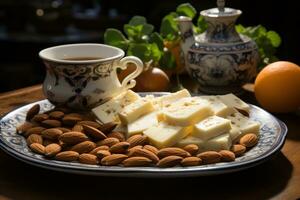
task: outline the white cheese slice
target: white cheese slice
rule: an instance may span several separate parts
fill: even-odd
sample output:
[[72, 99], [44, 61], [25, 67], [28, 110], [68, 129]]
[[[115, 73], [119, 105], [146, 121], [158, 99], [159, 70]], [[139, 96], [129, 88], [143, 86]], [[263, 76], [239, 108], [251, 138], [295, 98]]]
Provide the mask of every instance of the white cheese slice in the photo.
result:
[[194, 125], [192, 136], [197, 137], [203, 140], [207, 140], [215, 137], [227, 132], [231, 129], [231, 121], [227, 119], [222, 118], [217, 116], [211, 116]]
[[205, 100], [196, 100], [190, 97], [186, 97], [179, 100], [179, 101], [175, 102], [168, 107], [166, 107], [163, 111], [164, 118], [167, 123], [178, 126], [188, 126], [192, 125], [209, 116], [213, 114], [213, 112], [209, 106], [207, 101]]
[[215, 96], [201, 96], [196, 98], [206, 99], [209, 103], [209, 105], [212, 109], [214, 113], [214, 115], [220, 116], [221, 117], [225, 117], [237, 111], [232, 107], [230, 107], [223, 103], [220, 99]]
[[185, 89], [181, 90], [177, 92], [162, 96], [159, 99], [162, 107], [168, 106], [182, 98], [187, 97], [191, 97], [191, 96], [188, 90]]
[[153, 111], [154, 109], [152, 102], [146, 99], [140, 99], [130, 104], [123, 108], [123, 110], [119, 113], [119, 117], [122, 123], [122, 124], [126, 125], [136, 120], [142, 116], [148, 113]]
[[124, 107], [134, 102], [139, 99], [140, 99], [140, 96], [136, 93], [130, 90], [127, 91], [122, 93], [108, 101], [92, 109], [92, 111], [95, 115], [101, 122], [106, 123], [110, 122], [115, 121], [118, 119], [118, 113], [121, 112]]
[[185, 137], [190, 133], [192, 127], [184, 127], [168, 125], [168, 124], [164, 122], [160, 122], [157, 126], [154, 126], [149, 128], [143, 132], [148, 138], [151, 144], [159, 148], [169, 147], [172, 146]]
[[183, 147], [190, 144], [194, 144], [198, 146], [199, 147], [201, 147], [203, 145], [204, 141], [199, 138], [191, 136], [188, 136], [184, 138], [179, 141], [176, 145], [176, 146], [181, 147]]
[[240, 113], [239, 112], [235, 113], [231, 114], [233, 115], [227, 116], [227, 119], [231, 120], [231, 123], [232, 127], [239, 129], [242, 135], [240, 135], [240, 137], [245, 134], [249, 133], [253, 133], [258, 135], [259, 133], [260, 127], [260, 123], [254, 121], [249, 119], [250, 118], [246, 117]]
[[237, 140], [238, 142], [238, 139], [244, 135], [240, 130], [240, 129], [235, 126], [231, 125], [232, 127], [229, 132], [232, 142], [235, 143]]
[[139, 118], [133, 122], [128, 124], [127, 127], [127, 137], [129, 137], [135, 134], [141, 133], [145, 130], [153, 126], [156, 126], [158, 123], [157, 114], [156, 112], [152, 112], [150, 113], [145, 115]]
[[250, 108], [250, 106], [246, 103], [236, 96], [234, 94], [230, 93], [231, 94], [222, 95], [218, 96], [223, 103], [230, 107], [239, 109], [249, 112]]
[[199, 148], [199, 151], [215, 151], [226, 150], [230, 150], [232, 143], [231, 138], [229, 134], [224, 134], [219, 136], [218, 136], [207, 141], [203, 143], [202, 147]]

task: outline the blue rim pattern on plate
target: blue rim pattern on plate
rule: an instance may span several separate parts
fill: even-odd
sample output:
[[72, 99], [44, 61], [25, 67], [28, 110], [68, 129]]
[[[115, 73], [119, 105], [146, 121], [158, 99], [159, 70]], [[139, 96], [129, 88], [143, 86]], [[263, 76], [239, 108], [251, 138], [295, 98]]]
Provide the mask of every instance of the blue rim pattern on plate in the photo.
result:
[[[146, 167], [127, 167], [129, 168], [115, 166], [111, 167], [105, 166], [98, 166], [83, 164], [76, 162], [71, 163], [46, 159], [42, 156], [34, 153], [27, 147], [26, 140], [20, 135], [16, 133], [15, 128], [20, 124], [24, 122], [27, 110], [34, 104], [38, 103], [41, 107], [41, 111], [47, 111], [53, 107], [51, 103], [47, 100], [42, 100], [19, 108], [9, 113], [2, 118], [0, 122], [0, 148], [12, 156], [26, 163], [44, 168], [71, 173], [95, 175], [108, 176], [155, 177], [162, 177], [199, 176], [227, 173], [237, 171], [249, 168], [259, 164], [265, 161], [281, 149], [284, 143], [287, 132], [287, 128], [285, 124], [267, 112], [257, 106], [251, 105], [250, 118], [254, 120], [258, 121], [262, 124], [260, 132], [260, 139], [257, 145], [246, 153], [244, 156], [238, 158], [233, 162], [212, 164], [192, 167], [179, 167], [168, 168]], [[159, 96], [166, 93], [150, 93]]]

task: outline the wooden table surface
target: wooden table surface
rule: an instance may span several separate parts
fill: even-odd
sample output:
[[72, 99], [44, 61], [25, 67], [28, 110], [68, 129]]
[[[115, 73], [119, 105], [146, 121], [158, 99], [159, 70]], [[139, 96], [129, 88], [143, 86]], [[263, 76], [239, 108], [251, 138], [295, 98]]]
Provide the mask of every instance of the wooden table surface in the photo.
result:
[[[286, 142], [281, 152], [270, 160], [256, 167], [246, 170], [229, 174], [205, 177], [156, 179], [130, 178], [96, 177], [62, 173], [39, 168], [24, 163], [13, 158], [0, 150], [0, 200], [11, 199], [90, 199], [94, 198], [103, 199], [165, 199], [192, 199], [257, 199], [296, 199], [300, 197], [300, 135], [299, 116], [291, 114], [289, 115], [275, 115], [287, 124], [289, 130]], [[44, 98], [41, 91], [41, 85], [31, 87], [6, 93], [0, 94], [0, 114], [1, 116], [15, 108]]]

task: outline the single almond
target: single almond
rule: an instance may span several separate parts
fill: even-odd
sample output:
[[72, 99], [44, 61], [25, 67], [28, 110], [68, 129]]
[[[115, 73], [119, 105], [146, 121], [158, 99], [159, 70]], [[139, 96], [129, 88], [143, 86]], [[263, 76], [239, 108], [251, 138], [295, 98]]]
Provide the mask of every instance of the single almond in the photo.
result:
[[38, 127], [33, 127], [27, 130], [23, 135], [26, 137], [27, 137], [32, 134], [36, 134], [41, 135], [41, 132], [45, 130], [45, 128], [44, 127], [36, 126]]
[[114, 122], [110, 122], [108, 123], [103, 124], [99, 127], [98, 128], [99, 130], [104, 133], [107, 134], [114, 130], [117, 125], [118, 124]]
[[176, 147], [168, 147], [166, 148], [160, 149], [157, 154], [157, 155], [159, 158], [163, 158], [169, 156], [173, 156], [171, 155], [176, 156], [185, 157], [192, 156], [188, 152], [180, 148]]
[[55, 128], [49, 128], [51, 129], [47, 129], [43, 131], [42, 132], [41, 134], [43, 137], [44, 138], [52, 140], [54, 140], [58, 139], [59, 136], [63, 134], [63, 131], [59, 130], [61, 129]]
[[225, 162], [230, 162], [235, 160], [235, 154], [232, 152], [228, 150], [222, 150], [219, 152], [221, 156], [221, 160]]
[[58, 143], [58, 141], [56, 140], [45, 139], [44, 137], [43, 141], [43, 145], [46, 146], [53, 143]]
[[73, 126], [77, 123], [83, 120], [83, 119], [81, 115], [77, 115], [73, 113], [71, 114], [65, 115], [62, 119], [63, 124], [69, 126]]
[[196, 155], [197, 154], [199, 149], [198, 145], [194, 144], [191, 144], [184, 146], [183, 149], [188, 152], [192, 155]]
[[125, 159], [122, 163], [124, 167], [134, 167], [149, 166], [152, 162], [152, 160], [146, 157], [138, 156], [134, 157], [132, 157]]
[[258, 141], [258, 139], [257, 135], [256, 135], [252, 133], [247, 133], [249, 134], [246, 134], [242, 137], [240, 138], [239, 143], [244, 146], [248, 148], [252, 147], [256, 145]]
[[62, 152], [61, 152], [57, 154], [56, 154], [55, 158], [56, 160], [65, 161], [71, 162], [72, 161], [76, 161], [78, 159], [79, 155], [80, 154], [74, 151], [64, 151]]
[[156, 155], [157, 155], [159, 150], [155, 147], [151, 145], [145, 145], [143, 148], [149, 151], [150, 151]]
[[147, 136], [143, 135], [134, 135], [130, 137], [125, 141], [128, 142], [130, 144], [130, 148], [138, 145], [143, 145], [145, 144], [147, 140]]
[[168, 167], [172, 167], [177, 165], [181, 163], [179, 162], [181, 162], [183, 158], [179, 156], [177, 156], [171, 155], [173, 156], [169, 156], [165, 157], [158, 162], [157, 165], [159, 167], [165, 168]]
[[135, 151], [135, 150], [139, 148], [140, 149], [144, 148], [143, 147], [142, 145], [139, 145], [135, 146], [131, 148], [128, 149], [127, 154], [130, 158], [132, 155]]
[[49, 119], [42, 121], [42, 125], [47, 128], [53, 128], [60, 127], [61, 126], [61, 122], [57, 120], [52, 119]]
[[196, 156], [200, 158], [201, 158], [202, 162], [205, 164], [209, 164], [216, 163], [221, 161], [221, 156], [218, 152], [214, 151], [207, 151], [202, 153], [201, 153]]
[[26, 140], [28, 145], [30, 145], [34, 143], [44, 144], [43, 143], [43, 139], [41, 135], [36, 134], [32, 134], [26, 139], [28, 140]]
[[44, 114], [36, 114], [31, 120], [35, 122], [41, 122], [48, 119], [50, 117], [48, 115], [43, 113]]
[[74, 127], [72, 129], [72, 131], [81, 132], [83, 132], [84, 129], [82, 125], [78, 124], [74, 125]]
[[125, 137], [123, 133], [114, 131], [110, 132], [112, 133], [107, 134], [107, 137], [110, 138], [116, 138], [121, 142], [125, 141]]
[[61, 150], [61, 146], [55, 143], [54, 143], [47, 145], [45, 148], [45, 156], [50, 157], [52, 157], [59, 153]]
[[53, 111], [49, 113], [49, 117], [53, 119], [60, 119], [64, 117], [65, 113], [61, 111]]
[[121, 142], [116, 138], [107, 138], [105, 139], [100, 141], [96, 143], [98, 147], [99, 146], [104, 146], [102, 145], [109, 146], [110, 147], [119, 142]]
[[99, 150], [107, 150], [108, 152], [109, 148], [110, 147], [103, 145], [105, 146], [99, 146], [95, 148], [91, 151], [88, 153], [96, 155]]
[[27, 112], [26, 116], [26, 120], [31, 120], [34, 116], [35, 115], [39, 113], [40, 109], [40, 105], [38, 104], [36, 104], [32, 106]]
[[240, 156], [244, 154], [246, 150], [246, 147], [242, 145], [238, 144], [236, 144], [232, 146], [231, 150], [235, 155], [236, 157]]
[[33, 143], [30, 145], [30, 149], [34, 152], [40, 154], [42, 154], [43, 156], [45, 149], [45, 147], [41, 144], [37, 143]]
[[96, 146], [97, 145], [93, 142], [89, 141], [85, 141], [80, 143], [79, 143], [73, 146], [70, 150], [75, 151], [81, 154], [83, 153], [87, 153], [93, 150]]
[[109, 149], [111, 153], [119, 154], [122, 153], [126, 153], [130, 145], [128, 142], [120, 142], [110, 147], [110, 149]]
[[69, 132], [63, 133], [63, 134], [59, 136], [59, 140], [60, 140], [65, 143], [71, 145], [72, 145], [88, 140], [88, 138], [85, 134], [80, 132], [76, 132], [72, 131], [73, 132]]
[[18, 126], [17, 125], [16, 131], [17, 129], [17, 133], [19, 133], [23, 134], [24, 133], [31, 128], [36, 126], [36, 125], [30, 122], [26, 122], [28, 121], [25, 122], [22, 124]]
[[64, 133], [67, 132], [71, 132], [71, 129], [64, 127], [58, 127], [56, 128], [60, 130]]
[[111, 153], [107, 150], [99, 150], [98, 152], [97, 150], [96, 156], [100, 159], [101, 159], [107, 156], [111, 155]]
[[102, 125], [94, 121], [85, 120], [83, 121], [78, 122], [79, 125], [87, 125], [93, 127], [97, 129]]
[[120, 164], [121, 162], [127, 158], [128, 158], [128, 156], [123, 154], [114, 154], [107, 156], [101, 159], [101, 164], [107, 166], [112, 166]]
[[195, 166], [200, 165], [202, 161], [201, 158], [195, 157], [188, 157], [184, 158], [181, 162], [181, 165], [184, 166]]
[[140, 156], [145, 157], [149, 159], [154, 163], [157, 163], [159, 160], [158, 156], [156, 155], [152, 152], [146, 149], [138, 148], [136, 148], [136, 150], [135, 148], [131, 154], [131, 156]]
[[104, 133], [97, 129], [91, 126], [86, 125], [82, 125], [84, 129], [84, 132], [88, 135], [98, 140], [101, 140], [107, 138], [107, 137]]
[[96, 156], [92, 154], [84, 153], [80, 155], [78, 159], [80, 163], [87, 164], [95, 165], [99, 163], [97, 156]]

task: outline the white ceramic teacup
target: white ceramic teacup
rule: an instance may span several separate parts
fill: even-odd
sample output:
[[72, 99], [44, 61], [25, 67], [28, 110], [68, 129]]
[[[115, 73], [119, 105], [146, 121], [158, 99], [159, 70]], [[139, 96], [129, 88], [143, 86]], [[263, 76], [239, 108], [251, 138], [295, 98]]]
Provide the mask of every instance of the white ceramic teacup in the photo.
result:
[[[73, 108], [80, 109], [91, 108], [111, 98], [121, 92], [135, 86], [135, 79], [143, 70], [143, 64], [141, 60], [133, 56], [124, 57], [124, 51], [118, 48], [102, 44], [86, 43], [80, 44], [71, 44], [52, 47], [43, 50], [38, 53], [46, 66], [47, 72], [43, 85], [43, 92], [50, 102], [56, 105], [61, 105], [63, 104]], [[128, 63], [132, 63], [136, 65], [136, 70], [130, 74], [120, 83], [117, 76], [117, 68], [126, 69]]]

